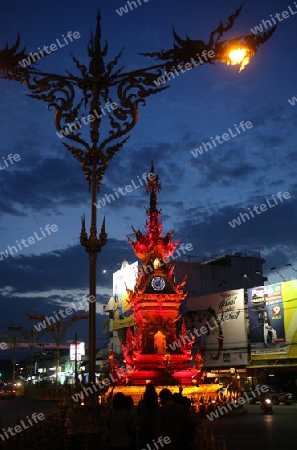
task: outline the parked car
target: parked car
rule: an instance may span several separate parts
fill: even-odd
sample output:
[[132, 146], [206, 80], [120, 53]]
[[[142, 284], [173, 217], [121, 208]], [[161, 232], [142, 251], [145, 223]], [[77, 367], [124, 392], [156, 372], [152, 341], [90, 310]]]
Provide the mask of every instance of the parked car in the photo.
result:
[[[270, 399], [274, 405], [278, 405], [282, 403], [287, 405], [291, 405], [293, 402], [293, 394], [288, 392], [284, 392], [281, 390], [273, 387], [269, 387], [269, 391], [265, 392], [265, 397]], [[253, 388], [248, 389], [243, 392], [246, 392], [249, 399], [249, 403], [252, 404], [260, 403], [261, 398], [259, 394], [255, 392], [252, 394]]]
[[0, 398], [3, 399], [8, 398], [12, 398], [16, 397], [16, 393], [15, 388], [14, 390], [12, 386], [8, 386], [2, 386], [0, 392]]
[[36, 382], [36, 387], [45, 388], [47, 388], [54, 387], [54, 383], [50, 380], [43, 380], [41, 381], [37, 383]]
[[289, 405], [293, 403], [293, 394], [288, 392], [284, 392], [275, 388], [270, 388], [269, 391], [270, 397], [272, 401], [273, 404], [277, 405], [281, 403], [283, 403], [287, 405]]

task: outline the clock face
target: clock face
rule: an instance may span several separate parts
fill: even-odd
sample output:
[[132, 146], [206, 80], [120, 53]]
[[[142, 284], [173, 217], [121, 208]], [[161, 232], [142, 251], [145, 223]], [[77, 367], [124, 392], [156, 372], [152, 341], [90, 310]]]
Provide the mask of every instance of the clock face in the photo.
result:
[[165, 280], [161, 277], [154, 277], [151, 281], [151, 286], [152, 286], [154, 290], [159, 291], [164, 289], [165, 285]]

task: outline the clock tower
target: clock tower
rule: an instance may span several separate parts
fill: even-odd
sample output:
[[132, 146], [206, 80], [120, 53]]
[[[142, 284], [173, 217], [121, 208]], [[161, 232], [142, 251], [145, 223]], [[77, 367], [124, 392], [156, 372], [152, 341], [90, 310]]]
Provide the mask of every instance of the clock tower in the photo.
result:
[[144, 384], [149, 380], [155, 382], [172, 382], [189, 384], [198, 371], [190, 368], [191, 348], [193, 342], [188, 335], [184, 324], [181, 337], [176, 335], [176, 323], [179, 318], [179, 306], [187, 294], [183, 288], [187, 279], [184, 279], [179, 285], [175, 284], [173, 273], [174, 265], [169, 261], [180, 241], [172, 239], [174, 233], [170, 232], [162, 237], [162, 223], [160, 219], [161, 211], [157, 207], [157, 194], [162, 188], [152, 162], [151, 171], [147, 178], [146, 192], [150, 195], [150, 204], [147, 210], [146, 233], [133, 229], [135, 240], [128, 238], [136, 255], [142, 262], [134, 290], [128, 291], [129, 301], [133, 308], [135, 325], [132, 331], [129, 327], [126, 334], [126, 343], [122, 344], [125, 361], [130, 369], [128, 379], [135, 384]]

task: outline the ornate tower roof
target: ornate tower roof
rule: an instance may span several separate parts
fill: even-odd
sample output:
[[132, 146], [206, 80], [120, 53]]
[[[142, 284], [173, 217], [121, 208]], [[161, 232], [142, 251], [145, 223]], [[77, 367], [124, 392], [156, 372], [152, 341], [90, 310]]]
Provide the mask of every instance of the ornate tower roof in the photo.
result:
[[[186, 276], [180, 284], [176, 284], [173, 275], [174, 265], [169, 260], [180, 241], [172, 241], [173, 231], [162, 236], [161, 210], [157, 206], [157, 195], [161, 188], [158, 176], [154, 173], [154, 166], [152, 162], [151, 170], [146, 181], [146, 191], [150, 196], [149, 208], [147, 208], [146, 233], [133, 229], [136, 239], [128, 239], [131, 244], [136, 255], [141, 260], [143, 265], [139, 270], [134, 290], [127, 290], [129, 297], [129, 302], [133, 309], [135, 325], [133, 331], [128, 329], [126, 336], [126, 343], [122, 343], [123, 353], [125, 358], [124, 362], [132, 369], [128, 377], [136, 384], [144, 384], [148, 379], [157, 381], [161, 384], [176, 383], [178, 379], [190, 384], [197, 371], [190, 368], [189, 362], [191, 358], [191, 347], [194, 340], [188, 337], [185, 324], [182, 337], [176, 337], [177, 323], [180, 317], [179, 306], [187, 294], [183, 289], [186, 282]], [[176, 342], [180, 343], [176, 348]]]
[[132, 229], [137, 239], [134, 241], [128, 237], [128, 240], [131, 244], [136, 255], [142, 262], [144, 266], [148, 264], [148, 262], [157, 259], [164, 260], [164, 258], [169, 258], [174, 252], [176, 246], [179, 245], [179, 241], [172, 241], [171, 239], [174, 233], [173, 231], [168, 233], [164, 236], [162, 236], [162, 223], [159, 218], [162, 210], [157, 208], [157, 194], [161, 189], [161, 184], [158, 175], [155, 174], [153, 162], [152, 161], [151, 170], [146, 181], [146, 191], [150, 196], [150, 203], [149, 207], [146, 211], [148, 218], [146, 222], [146, 234], [143, 234], [140, 230], [136, 231], [132, 226]]

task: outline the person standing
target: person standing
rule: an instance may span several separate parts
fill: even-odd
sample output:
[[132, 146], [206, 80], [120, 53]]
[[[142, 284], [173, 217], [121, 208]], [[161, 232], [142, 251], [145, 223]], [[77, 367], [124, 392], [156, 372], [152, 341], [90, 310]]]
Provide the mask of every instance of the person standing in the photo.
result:
[[108, 427], [109, 433], [109, 450], [129, 450], [131, 442], [130, 437], [132, 425], [130, 415], [126, 408], [126, 398], [124, 394], [119, 392], [114, 395], [113, 400], [113, 408], [109, 412], [107, 420]]
[[140, 448], [145, 448], [147, 444], [151, 443], [153, 439], [157, 438], [157, 428], [159, 417], [159, 410], [158, 395], [153, 385], [150, 382], [146, 387], [143, 397], [143, 399], [139, 401], [138, 406], [139, 428], [139, 440]]
[[166, 450], [182, 450], [187, 447], [187, 442], [185, 442], [185, 438], [186, 422], [187, 417], [185, 408], [181, 405], [174, 403], [172, 394], [170, 390], [165, 388], [160, 391], [159, 396], [161, 404], [160, 413], [159, 431], [158, 429], [159, 436], [168, 436], [170, 439], [170, 443], [166, 445]]
[[130, 427], [130, 450], [136, 450], [137, 433], [138, 419], [138, 415], [136, 410], [134, 406], [134, 401], [131, 395], [125, 397], [126, 404], [126, 408], [128, 412], [129, 413], [131, 426]]

